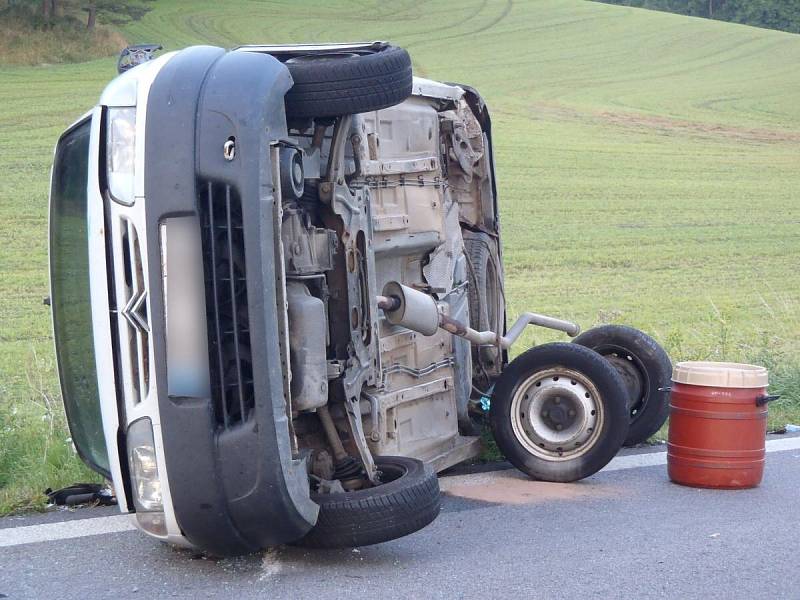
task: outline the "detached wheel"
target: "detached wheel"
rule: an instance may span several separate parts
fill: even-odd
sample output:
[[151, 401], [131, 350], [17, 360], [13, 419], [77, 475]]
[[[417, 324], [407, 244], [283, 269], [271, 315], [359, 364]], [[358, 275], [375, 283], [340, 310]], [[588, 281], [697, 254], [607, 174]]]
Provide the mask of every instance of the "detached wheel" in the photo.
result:
[[585, 332], [574, 339], [574, 343], [590, 348], [604, 357], [621, 376], [625, 384], [630, 423], [629, 433], [625, 441], [626, 447], [644, 442], [657, 432], [664, 425], [669, 413], [669, 394], [666, 390], [670, 385], [672, 366], [669, 356], [655, 340], [643, 332], [631, 327], [618, 325], [604, 325]]
[[619, 375], [602, 356], [584, 347], [567, 343], [553, 343], [539, 346], [529, 350], [512, 361], [498, 379], [491, 401], [490, 420], [497, 445], [511, 463], [534, 479], [556, 482], [571, 482], [590, 476], [605, 466], [618, 452], [628, 434], [628, 419], [624, 385]]
[[312, 498], [320, 507], [317, 523], [307, 535], [295, 544], [302, 546], [321, 548], [340, 548], [372, 545], [405, 536], [425, 527], [435, 519], [440, 509], [440, 492], [436, 474], [419, 460], [403, 457], [386, 457], [375, 458], [376, 467], [382, 472], [382, 484], [375, 487], [351, 492], [324, 494], [312, 494]]
[[385, 44], [357, 52], [337, 51], [296, 56], [285, 61], [295, 83], [285, 97], [286, 114], [291, 118], [330, 117], [374, 111], [400, 103], [410, 96], [412, 91], [412, 70], [410, 57], [405, 49]]

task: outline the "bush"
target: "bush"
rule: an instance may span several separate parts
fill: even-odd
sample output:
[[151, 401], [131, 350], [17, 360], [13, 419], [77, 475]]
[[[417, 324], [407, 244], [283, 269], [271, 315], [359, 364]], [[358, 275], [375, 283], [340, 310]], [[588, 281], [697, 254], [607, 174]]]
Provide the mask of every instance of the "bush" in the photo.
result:
[[51, 22], [47, 21], [40, 13], [34, 12], [24, 5], [13, 5], [0, 12], [0, 64], [11, 65], [32, 65], [79, 62], [96, 58], [115, 55], [128, 44], [125, 39], [118, 31], [100, 25], [92, 31], [87, 30], [84, 22], [73, 15], [67, 15]]

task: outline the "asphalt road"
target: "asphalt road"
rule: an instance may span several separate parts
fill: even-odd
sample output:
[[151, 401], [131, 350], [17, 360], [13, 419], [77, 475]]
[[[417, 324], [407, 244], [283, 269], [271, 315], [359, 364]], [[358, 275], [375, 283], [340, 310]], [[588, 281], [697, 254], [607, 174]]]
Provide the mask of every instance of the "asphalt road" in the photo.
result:
[[[93, 509], [0, 519], [0, 598], [327, 598], [358, 597], [443, 598], [713, 598], [800, 598], [800, 437], [771, 442], [763, 485], [755, 490], [715, 491], [686, 488], [668, 483], [663, 453], [618, 457], [607, 470], [574, 485], [529, 482], [512, 469], [441, 478], [442, 489], [446, 491], [441, 516], [427, 529], [397, 541], [353, 550], [315, 551], [285, 547], [233, 559], [211, 559], [158, 543], [127, 527], [113, 509]], [[112, 533], [96, 533], [108, 524]], [[51, 536], [68, 538], [33, 542]]]

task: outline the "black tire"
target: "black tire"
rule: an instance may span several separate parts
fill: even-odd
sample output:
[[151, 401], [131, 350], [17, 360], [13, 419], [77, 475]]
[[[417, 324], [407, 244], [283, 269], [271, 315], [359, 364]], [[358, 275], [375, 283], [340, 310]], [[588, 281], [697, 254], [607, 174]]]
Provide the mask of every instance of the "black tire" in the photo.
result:
[[[468, 260], [469, 282], [468, 294], [470, 318], [470, 326], [477, 331], [501, 331], [504, 324], [504, 305], [501, 292], [501, 273], [498, 272], [499, 262], [496, 251], [496, 244], [489, 234], [464, 230], [463, 235], [465, 253]], [[473, 360], [479, 360], [490, 373], [499, 372], [501, 358], [497, 347], [487, 346], [480, 348], [473, 346]], [[482, 386], [488, 382], [481, 382]]]
[[605, 325], [587, 331], [575, 338], [572, 342], [592, 349], [608, 359], [622, 377], [627, 390], [627, 401], [631, 424], [625, 445], [630, 446], [645, 442], [663, 426], [669, 414], [669, 393], [667, 389], [670, 385], [672, 366], [669, 356], [655, 340], [643, 332], [631, 327], [619, 325]]
[[[627, 435], [628, 429], [627, 409], [624, 400], [624, 385], [619, 375], [600, 355], [584, 347], [568, 343], [552, 343], [535, 347], [522, 354], [509, 364], [497, 381], [491, 401], [490, 418], [493, 433], [499, 449], [513, 465], [534, 479], [555, 482], [571, 482], [590, 476], [605, 466], [616, 455]], [[559, 396], [560, 392], [554, 391], [559, 400], [567, 397], [572, 386], [591, 384], [584, 388], [597, 412], [590, 412], [597, 429], [587, 427], [585, 443], [563, 448], [563, 452], [553, 449], [542, 449], [524, 432], [517, 435], [512, 414], [518, 410], [514, 398], [528, 399], [529, 389], [533, 399], [541, 392], [535, 391], [541, 382], [539, 376], [545, 382], [558, 381], [565, 395]], [[571, 406], [569, 399], [563, 405]], [[582, 392], [575, 396], [583, 397]]]
[[378, 469], [391, 480], [376, 487], [350, 492], [326, 494], [312, 494], [312, 498], [320, 507], [317, 523], [307, 535], [295, 544], [302, 546], [320, 548], [342, 548], [371, 545], [398, 538], [415, 532], [429, 524], [436, 518], [440, 509], [440, 493], [437, 476], [432, 469], [418, 460], [410, 458], [385, 456], [374, 459]]
[[287, 116], [291, 118], [330, 117], [374, 111], [400, 103], [410, 96], [412, 91], [412, 70], [410, 57], [405, 49], [388, 45], [368, 53], [362, 54], [329, 53], [300, 56], [290, 59], [285, 63], [295, 83], [286, 95], [285, 102]]

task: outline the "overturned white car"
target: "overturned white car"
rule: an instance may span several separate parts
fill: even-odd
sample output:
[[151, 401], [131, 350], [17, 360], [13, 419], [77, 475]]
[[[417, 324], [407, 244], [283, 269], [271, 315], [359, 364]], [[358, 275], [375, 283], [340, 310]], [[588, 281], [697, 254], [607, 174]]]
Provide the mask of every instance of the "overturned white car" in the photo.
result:
[[308, 46], [191, 47], [133, 67], [109, 84], [96, 107], [60, 137], [52, 177], [50, 233], [52, 310], [62, 392], [76, 449], [90, 466], [113, 480], [120, 507], [152, 536], [219, 554], [241, 553], [284, 542], [326, 547], [372, 544], [414, 532], [436, 518], [440, 503], [436, 472], [480, 454], [477, 420], [490, 400], [489, 420], [499, 448], [514, 465], [538, 480], [571, 481], [596, 473], [626, 443], [642, 442], [664, 423], [670, 366], [666, 353], [649, 337], [628, 327], [606, 326], [587, 332], [574, 341], [534, 347], [508, 363], [507, 351], [528, 324], [579, 334], [576, 324], [529, 312], [507, 322], [489, 112], [477, 92], [469, 87], [414, 78], [406, 50], [378, 43]]

